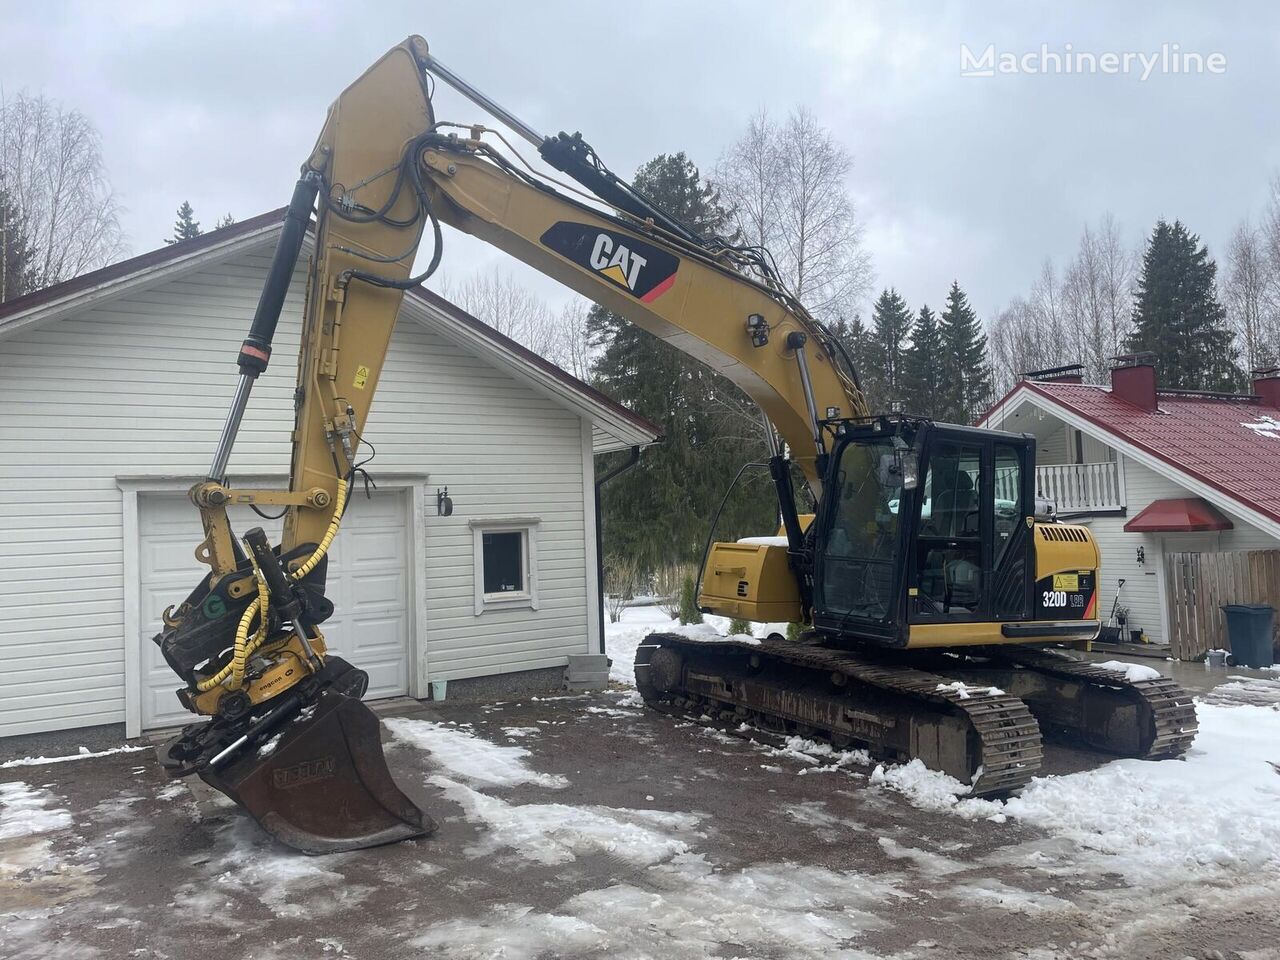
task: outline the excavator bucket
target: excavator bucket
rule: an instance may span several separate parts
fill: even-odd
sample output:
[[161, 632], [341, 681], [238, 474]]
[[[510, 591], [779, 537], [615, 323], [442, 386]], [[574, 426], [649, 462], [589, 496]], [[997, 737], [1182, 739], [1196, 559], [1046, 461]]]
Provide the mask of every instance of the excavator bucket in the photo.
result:
[[381, 745], [379, 720], [361, 700], [327, 688], [275, 737], [248, 748], [223, 766], [199, 771], [200, 778], [244, 807], [270, 835], [307, 854], [324, 854], [387, 844], [433, 833], [437, 825], [398, 789], [388, 770]]

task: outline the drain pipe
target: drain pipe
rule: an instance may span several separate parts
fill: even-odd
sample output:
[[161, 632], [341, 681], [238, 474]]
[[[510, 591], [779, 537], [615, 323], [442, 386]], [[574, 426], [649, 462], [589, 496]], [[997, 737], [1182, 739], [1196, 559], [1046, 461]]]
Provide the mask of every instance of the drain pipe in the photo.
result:
[[634, 467], [639, 461], [642, 449], [640, 445], [633, 445], [627, 460], [607, 472], [595, 481], [595, 496], [594, 501], [597, 566], [599, 643], [599, 653], [603, 655], [606, 651], [604, 624], [605, 620], [604, 566], [601, 503], [600, 495], [602, 488], [606, 483]]

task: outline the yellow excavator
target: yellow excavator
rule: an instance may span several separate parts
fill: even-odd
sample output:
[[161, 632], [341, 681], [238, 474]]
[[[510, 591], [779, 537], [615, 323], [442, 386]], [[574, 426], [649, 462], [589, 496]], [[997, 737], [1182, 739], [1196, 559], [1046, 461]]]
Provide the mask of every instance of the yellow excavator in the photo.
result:
[[[310, 854], [362, 847], [428, 834], [435, 825], [395, 786], [382, 755], [377, 718], [360, 702], [368, 677], [327, 651], [321, 626], [333, 611], [324, 594], [326, 559], [358, 473], [371, 404], [404, 290], [424, 282], [441, 262], [443, 223], [482, 238], [712, 367], [742, 389], [764, 413], [780, 527], [778, 535], [708, 545], [698, 600], [704, 612], [753, 621], [808, 624], [798, 640], [651, 635], [640, 647], [634, 668], [642, 696], [654, 709], [782, 734], [797, 733], [896, 759], [916, 759], [963, 780], [975, 796], [1006, 792], [1027, 783], [1041, 764], [1041, 732], [1067, 734], [1097, 749], [1148, 759], [1179, 756], [1195, 737], [1192, 699], [1168, 679], [1133, 680], [1053, 648], [1086, 645], [1098, 632], [1099, 551], [1087, 527], [1056, 522], [1035, 497], [1035, 438], [871, 412], [843, 345], [791, 295], [764, 250], [692, 231], [609, 170], [579, 134], [544, 137], [446, 68], [417, 36], [391, 49], [337, 99], [296, 186], [250, 331], [240, 350], [238, 385], [207, 478], [189, 492], [205, 527], [196, 557], [212, 569], [184, 602], [167, 611], [156, 642], [184, 685], [177, 696], [202, 718], [160, 750], [172, 776], [196, 774], [244, 806], [272, 835]], [[250, 390], [269, 362], [276, 324], [313, 215], [316, 244], [309, 263], [288, 490], [241, 489], [227, 485], [227, 465]], [[431, 107], [434, 78], [447, 83], [525, 140], [566, 180], [539, 173], [496, 129], [436, 121]], [[236, 537], [226, 515], [233, 503], [286, 510], [282, 543], [273, 546], [259, 527]], [[805, 485], [816, 510], [801, 514], [795, 484]], [[430, 256], [419, 248], [429, 229]]]

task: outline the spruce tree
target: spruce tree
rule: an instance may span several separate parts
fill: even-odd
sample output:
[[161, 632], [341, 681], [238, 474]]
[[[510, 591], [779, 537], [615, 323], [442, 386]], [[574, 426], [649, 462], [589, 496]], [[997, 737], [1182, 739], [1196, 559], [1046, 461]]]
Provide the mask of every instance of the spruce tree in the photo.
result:
[[[730, 482], [743, 463], [765, 457], [763, 434], [757, 408], [740, 390], [703, 364], [598, 305], [588, 313], [588, 331], [598, 351], [592, 380], [607, 394], [662, 427], [663, 442], [647, 450], [635, 468], [611, 481], [602, 491], [603, 535], [611, 553], [632, 559], [643, 576], [669, 563], [690, 563], [700, 559], [709, 524]], [[702, 235], [722, 231], [727, 218], [717, 194], [683, 153], [659, 156], [641, 167], [633, 183], [663, 210]], [[740, 484], [722, 516], [716, 535], [722, 538], [772, 532], [777, 510], [766, 471], [756, 470]]]
[[220, 230], [230, 226], [234, 225], [236, 221], [230, 213], [226, 213], [216, 221], [214, 230]]
[[1173, 388], [1229, 391], [1235, 389], [1243, 378], [1237, 364], [1239, 359], [1226, 324], [1226, 311], [1216, 297], [1216, 263], [1208, 257], [1207, 248], [1177, 220], [1171, 225], [1162, 219], [1157, 222], [1145, 250], [1132, 317], [1134, 328], [1125, 345], [1132, 352], [1152, 352], [1158, 357], [1160, 384]]
[[36, 251], [29, 243], [25, 222], [8, 193], [0, 188], [0, 303], [11, 300], [37, 289], [39, 285], [33, 263]]
[[940, 383], [937, 393], [938, 403], [936, 419], [970, 425], [984, 410], [990, 399], [991, 383], [986, 350], [986, 336], [976, 315], [957, 282], [953, 280], [939, 324], [942, 353], [939, 365]]
[[194, 211], [188, 201], [184, 200], [177, 210], [177, 218], [174, 225], [173, 236], [164, 242], [171, 244], [199, 236], [203, 233], [198, 222], [194, 218]]
[[906, 413], [928, 418], [935, 418], [939, 412], [938, 392], [941, 386], [941, 374], [940, 367], [943, 350], [941, 333], [936, 316], [927, 305], [922, 307], [914, 324], [911, 343], [906, 352], [903, 362], [902, 391], [906, 401]]
[[864, 388], [871, 402], [872, 409], [877, 412], [889, 410], [894, 402], [904, 400], [902, 389], [903, 364], [912, 324], [911, 313], [906, 303], [894, 288], [883, 290], [873, 307], [872, 322], [865, 355]]

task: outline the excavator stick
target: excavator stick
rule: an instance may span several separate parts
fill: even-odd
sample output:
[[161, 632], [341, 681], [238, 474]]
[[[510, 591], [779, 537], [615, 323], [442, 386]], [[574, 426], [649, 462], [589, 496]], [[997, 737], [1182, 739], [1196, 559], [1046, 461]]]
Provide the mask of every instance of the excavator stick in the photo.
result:
[[160, 750], [161, 761], [173, 777], [193, 773], [240, 805], [272, 836], [295, 849], [313, 855], [363, 849], [434, 833], [436, 824], [397, 787], [385, 762], [377, 717], [359, 698], [367, 681], [364, 673], [330, 656], [319, 679], [326, 686], [301, 685], [263, 716], [234, 725], [220, 719], [190, 726]]

